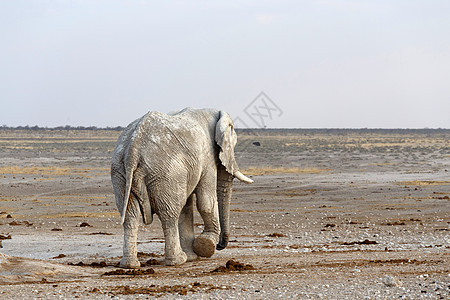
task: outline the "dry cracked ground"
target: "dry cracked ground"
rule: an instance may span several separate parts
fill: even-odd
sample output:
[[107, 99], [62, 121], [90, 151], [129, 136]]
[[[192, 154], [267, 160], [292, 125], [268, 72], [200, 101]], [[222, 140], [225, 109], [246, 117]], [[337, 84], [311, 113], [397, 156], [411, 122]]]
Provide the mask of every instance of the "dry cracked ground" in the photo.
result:
[[[138, 249], [143, 268], [132, 271], [117, 268], [122, 248], [122, 232], [109, 178], [109, 161], [114, 144], [120, 132], [101, 130], [2, 130], [0, 135], [0, 299], [58, 299], [63, 298], [108, 299], [146, 299], [158, 297], [165, 299], [276, 299], [280, 298], [309, 299], [450, 299], [450, 199], [450, 130], [266, 130], [240, 131], [236, 153], [238, 162], [245, 173], [253, 176], [255, 184], [245, 185], [235, 182], [231, 218], [232, 237], [229, 246], [208, 259], [202, 259], [175, 267], [163, 266], [163, 234], [157, 219], [151, 226], [140, 226]], [[202, 221], [196, 213], [196, 231], [202, 231]]]

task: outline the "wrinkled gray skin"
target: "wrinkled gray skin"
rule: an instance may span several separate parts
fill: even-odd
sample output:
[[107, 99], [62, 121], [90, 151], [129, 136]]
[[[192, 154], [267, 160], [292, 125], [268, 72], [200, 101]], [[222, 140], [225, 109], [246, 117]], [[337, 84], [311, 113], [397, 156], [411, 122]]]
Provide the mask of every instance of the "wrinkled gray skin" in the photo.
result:
[[[210, 257], [216, 249], [220, 250], [226, 247], [229, 237], [229, 213], [233, 177], [249, 184], [253, 181], [240, 173], [234, 157], [234, 149], [237, 139], [230, 116], [226, 112], [209, 109], [198, 110], [187, 108], [177, 113], [169, 115], [158, 112], [150, 112], [129, 125], [120, 136], [113, 153], [111, 168], [111, 176], [117, 207], [121, 214], [124, 231], [123, 257], [119, 266], [126, 268], [136, 268], [140, 266], [137, 256], [137, 249], [136, 245], [139, 217], [142, 216], [144, 224], [152, 224], [153, 214], [157, 214], [162, 224], [165, 240], [165, 261], [167, 265], [176, 265], [195, 259], [199, 256]], [[194, 238], [193, 212], [194, 200], [205, 225], [204, 230], [199, 237]]]

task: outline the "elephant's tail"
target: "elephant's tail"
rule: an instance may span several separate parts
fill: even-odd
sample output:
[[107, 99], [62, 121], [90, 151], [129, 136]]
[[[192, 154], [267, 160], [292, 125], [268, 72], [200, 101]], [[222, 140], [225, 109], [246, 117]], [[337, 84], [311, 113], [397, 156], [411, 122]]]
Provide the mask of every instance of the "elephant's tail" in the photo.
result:
[[127, 150], [126, 159], [124, 160], [126, 177], [126, 183], [124, 203], [122, 213], [121, 220], [121, 224], [124, 223], [128, 205], [129, 199], [131, 195], [133, 183], [133, 179], [135, 172], [138, 167], [140, 156], [139, 150], [141, 142], [145, 135], [142, 131], [143, 124], [144, 123], [148, 114], [139, 120], [131, 137], [130, 143]]
[[126, 213], [129, 199], [130, 197], [132, 185], [134, 170], [135, 172], [135, 168], [131, 168], [126, 170], [126, 186], [124, 199], [123, 204], [124, 202], [123, 207], [121, 219], [121, 224], [123, 224], [125, 220]]

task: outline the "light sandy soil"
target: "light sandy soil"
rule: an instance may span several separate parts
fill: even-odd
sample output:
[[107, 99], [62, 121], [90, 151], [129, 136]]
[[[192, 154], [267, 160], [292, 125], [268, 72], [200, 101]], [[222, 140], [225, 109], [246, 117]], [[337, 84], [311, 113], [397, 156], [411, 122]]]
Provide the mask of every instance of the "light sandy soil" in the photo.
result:
[[[232, 236], [229, 246], [212, 257], [173, 267], [162, 266], [164, 248], [162, 231], [158, 219], [150, 226], [140, 226], [138, 247], [141, 261], [147, 265], [131, 275], [104, 275], [115, 270], [122, 252], [122, 231], [115, 205], [109, 174], [110, 155], [119, 132], [103, 131], [0, 131], [0, 243], [0, 299], [57, 299], [61, 298], [132, 299], [162, 298], [237, 299], [392, 299], [448, 299], [450, 295], [450, 172], [450, 130], [420, 132], [348, 131], [333, 132], [321, 131], [272, 132], [258, 131], [258, 136], [241, 134], [236, 153], [240, 168], [254, 174], [255, 184], [245, 185], [235, 181], [231, 219]], [[243, 270], [231, 271], [224, 266], [231, 259], [248, 267]], [[201, 218], [196, 213], [196, 231], [202, 232]]]

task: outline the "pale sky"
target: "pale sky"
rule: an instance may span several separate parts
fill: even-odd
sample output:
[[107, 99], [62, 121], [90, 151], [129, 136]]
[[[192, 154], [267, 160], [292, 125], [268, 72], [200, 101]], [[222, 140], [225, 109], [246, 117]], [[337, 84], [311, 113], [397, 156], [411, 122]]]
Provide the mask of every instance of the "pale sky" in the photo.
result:
[[[80, 0], [40, 1], [0, 0], [0, 125], [15, 126], [125, 126], [148, 111], [170, 112], [189, 106], [199, 108], [210, 107], [225, 110], [238, 120], [240, 127], [341, 128], [450, 128], [450, 1], [446, 0], [384, 0], [248, 1], [148, 1]], [[262, 92], [264, 97], [255, 99]]]

